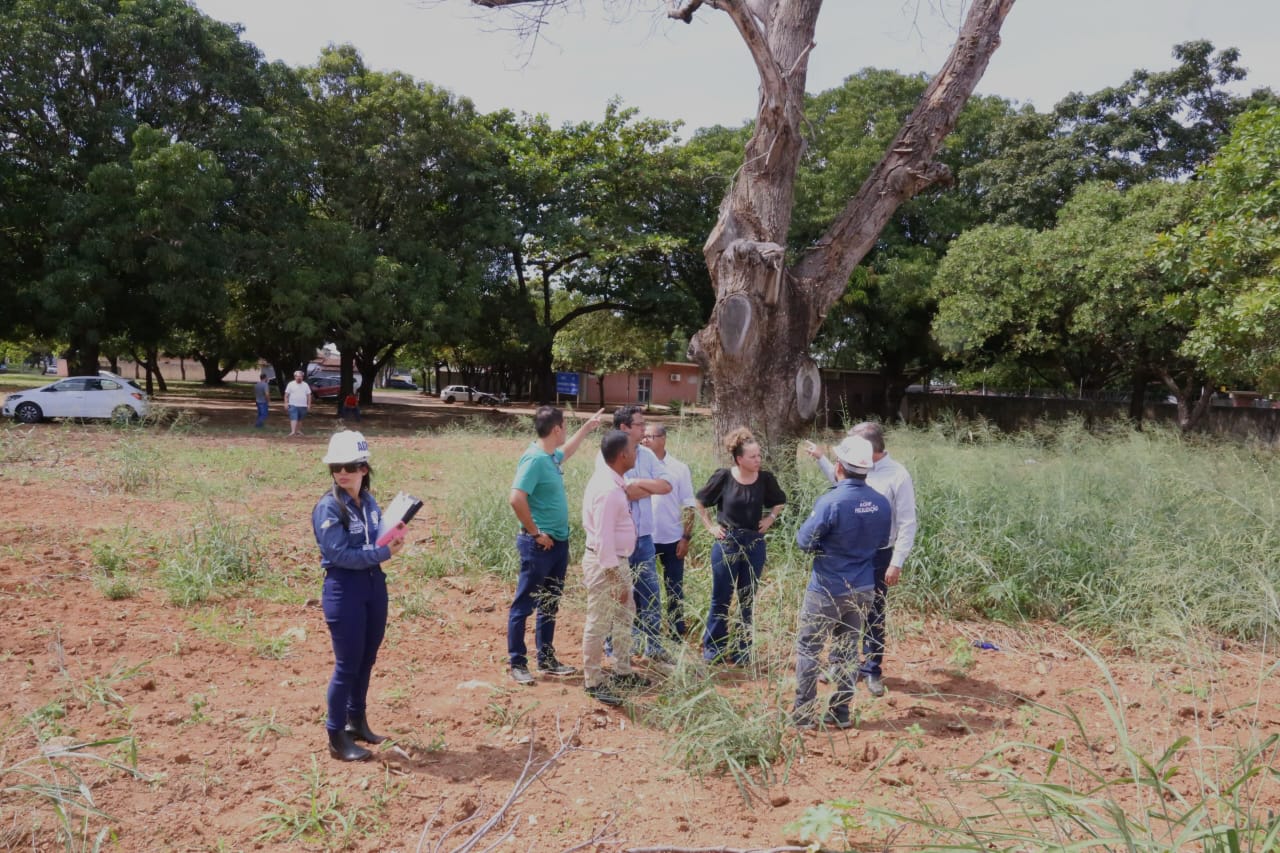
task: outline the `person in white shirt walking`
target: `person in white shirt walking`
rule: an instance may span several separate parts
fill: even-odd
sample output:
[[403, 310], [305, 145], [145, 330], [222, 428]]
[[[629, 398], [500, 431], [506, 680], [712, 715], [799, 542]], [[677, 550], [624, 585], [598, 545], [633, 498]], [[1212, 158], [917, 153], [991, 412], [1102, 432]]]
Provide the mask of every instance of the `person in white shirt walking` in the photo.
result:
[[665, 599], [666, 629], [674, 640], [682, 641], [687, 631], [683, 610], [684, 593], [683, 588], [684, 566], [694, 527], [696, 505], [690, 470], [688, 466], [666, 450], [667, 431], [665, 425], [658, 423], [647, 423], [642, 441], [663, 464], [672, 479], [672, 492], [650, 497], [654, 519], [654, 547], [662, 570]]
[[[848, 435], [863, 437], [872, 444], [874, 465], [866, 480], [867, 484], [889, 500], [891, 511], [890, 544], [876, 552], [874, 596], [863, 641], [863, 658], [859, 673], [871, 694], [878, 697], [884, 695], [883, 666], [885, 643], [885, 616], [888, 588], [899, 583], [902, 570], [913, 547], [918, 523], [912, 478], [905, 468], [887, 454], [882, 425], [872, 422], [862, 422], [849, 429]], [[826, 477], [835, 483], [834, 465], [810, 442], [806, 450], [817, 462]]]
[[300, 370], [294, 372], [294, 378], [284, 389], [285, 405], [289, 417], [291, 430], [289, 436], [302, 436], [301, 423], [310, 406], [312, 394], [311, 388], [304, 380], [304, 372]]

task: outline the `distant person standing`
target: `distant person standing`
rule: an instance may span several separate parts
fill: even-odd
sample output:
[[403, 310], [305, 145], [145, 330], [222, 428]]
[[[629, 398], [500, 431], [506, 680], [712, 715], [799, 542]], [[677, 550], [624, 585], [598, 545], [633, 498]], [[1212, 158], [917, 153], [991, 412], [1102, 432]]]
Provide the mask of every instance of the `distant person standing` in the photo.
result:
[[310, 386], [304, 381], [304, 372], [299, 370], [294, 372], [294, 379], [286, 386], [284, 393], [286, 409], [289, 416], [291, 430], [289, 436], [302, 436], [301, 424], [310, 406], [312, 394]]
[[262, 428], [266, 422], [269, 412], [270, 387], [266, 372], [261, 372], [259, 381], [255, 383], [254, 389], [257, 417], [254, 426], [256, 428]]
[[[875, 555], [875, 594], [863, 640], [863, 656], [861, 672], [869, 692], [877, 698], [886, 693], [882, 678], [882, 671], [885, 643], [885, 625], [888, 588], [899, 582], [903, 567], [913, 547], [917, 528], [917, 512], [912, 478], [905, 468], [887, 454], [882, 425], [872, 422], [862, 422], [851, 428], [847, 435], [865, 438], [872, 445], [874, 465], [866, 479], [869, 486], [888, 499], [891, 511], [891, 529], [888, 541]], [[831, 462], [811, 443], [807, 449], [829, 480], [835, 482], [835, 471]]]
[[654, 517], [654, 547], [662, 569], [667, 629], [677, 642], [683, 639], [687, 630], [683, 609], [684, 593], [683, 588], [684, 566], [695, 523], [695, 503], [690, 468], [666, 450], [667, 433], [665, 424], [650, 423], [645, 426], [644, 443], [665, 467], [672, 480], [672, 491], [654, 496], [650, 499]]
[[520, 458], [508, 500], [521, 528], [516, 538], [520, 567], [515, 593], [509, 610], [507, 635], [510, 675], [517, 684], [532, 685], [536, 680], [529, 670], [525, 634], [528, 617], [536, 611], [535, 637], [538, 670], [545, 674], [560, 677], [574, 675], [576, 668], [558, 662], [554, 647], [555, 623], [568, 565], [570, 532], [567, 496], [563, 479], [562, 465], [574, 454], [587, 434], [599, 424], [603, 408], [589, 419], [566, 441], [563, 411], [553, 406], [545, 405], [535, 410], [534, 421], [537, 437]]
[[343, 420], [352, 419], [358, 423], [361, 419], [358, 396], [353, 390], [345, 396], [343, 403], [343, 408], [339, 418]]
[[[762, 450], [749, 429], [740, 427], [726, 434], [724, 442], [733, 462], [732, 467], [717, 469], [696, 496], [696, 511], [715, 541], [711, 554], [712, 587], [710, 607], [703, 639], [703, 657], [707, 662], [744, 664], [751, 661], [753, 605], [755, 591], [766, 560], [765, 536], [784, 508], [786, 496], [772, 473], [762, 469]], [[740, 624], [736, 638], [731, 638], [729, 611], [735, 591], [739, 602]], [[709, 507], [718, 510], [714, 521], [708, 514]]]

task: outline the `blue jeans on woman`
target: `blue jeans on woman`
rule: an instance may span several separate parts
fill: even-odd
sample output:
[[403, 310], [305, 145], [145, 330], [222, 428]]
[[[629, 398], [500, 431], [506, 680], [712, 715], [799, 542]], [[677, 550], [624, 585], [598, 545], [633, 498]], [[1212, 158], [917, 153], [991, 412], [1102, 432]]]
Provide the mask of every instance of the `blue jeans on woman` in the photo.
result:
[[331, 732], [344, 729], [348, 715], [365, 713], [371, 672], [385, 634], [388, 609], [388, 596], [385, 576], [380, 568], [355, 570], [332, 568], [327, 570], [322, 593], [322, 609], [330, 632], [335, 659], [335, 667], [328, 687], [326, 728]]
[[[703, 638], [703, 658], [708, 661], [725, 661], [744, 664], [750, 660], [752, 637], [752, 617], [754, 593], [763, 571], [766, 555], [764, 536], [756, 531], [741, 529], [728, 529], [725, 537], [714, 544], [711, 557], [712, 585], [710, 609]], [[735, 590], [739, 601], [740, 619], [736, 636], [731, 638], [729, 609]]]

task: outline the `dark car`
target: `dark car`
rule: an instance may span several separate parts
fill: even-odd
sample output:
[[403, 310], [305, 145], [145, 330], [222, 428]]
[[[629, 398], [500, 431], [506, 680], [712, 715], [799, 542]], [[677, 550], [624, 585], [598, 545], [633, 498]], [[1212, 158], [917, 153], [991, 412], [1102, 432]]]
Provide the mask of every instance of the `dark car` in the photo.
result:
[[392, 377], [385, 380], [384, 387], [390, 389], [418, 390], [416, 383], [402, 377]]

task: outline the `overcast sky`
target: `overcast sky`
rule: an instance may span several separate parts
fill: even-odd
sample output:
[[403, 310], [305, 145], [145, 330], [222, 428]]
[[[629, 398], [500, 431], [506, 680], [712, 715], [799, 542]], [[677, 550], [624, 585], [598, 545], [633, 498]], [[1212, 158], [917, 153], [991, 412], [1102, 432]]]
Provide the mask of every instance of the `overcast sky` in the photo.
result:
[[[499, 12], [479, 9], [462, 0], [196, 0], [197, 7], [214, 18], [244, 25], [244, 35], [269, 57], [297, 65], [313, 64], [326, 43], [353, 43], [373, 69], [402, 71], [471, 99], [482, 112], [506, 107], [519, 112], [544, 113], [557, 122], [599, 119], [611, 96], [651, 117], [685, 120], [687, 130], [714, 124], [738, 124], [754, 116], [757, 82], [749, 57], [726, 15], [704, 7], [689, 26], [650, 12], [608, 16], [599, 0], [582, 0], [582, 11], [556, 15], [533, 50], [503, 29], [511, 20]], [[1090, 92], [1125, 81], [1135, 68], [1171, 68], [1173, 44], [1206, 37], [1218, 48], [1237, 46], [1250, 73], [1246, 87], [1280, 87], [1280, 0], [1019, 0], [1004, 25], [1003, 41], [977, 91], [1031, 103], [1043, 112], [1071, 91]], [[827, 0], [818, 24], [808, 81], [810, 93], [830, 89], [864, 66], [933, 73], [941, 66], [958, 27], [963, 5], [953, 0]]]

